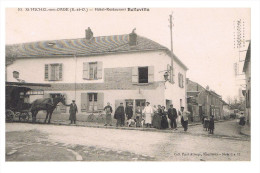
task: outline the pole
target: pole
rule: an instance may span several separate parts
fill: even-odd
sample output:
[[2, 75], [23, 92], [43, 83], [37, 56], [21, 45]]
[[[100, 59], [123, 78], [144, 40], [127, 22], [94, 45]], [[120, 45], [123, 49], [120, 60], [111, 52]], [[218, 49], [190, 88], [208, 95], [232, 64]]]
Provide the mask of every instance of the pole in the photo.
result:
[[76, 75], [77, 63], [77, 59], [75, 54], [74, 53], [75, 66], [75, 70], [74, 74], [75, 72], [74, 76], [75, 74], [74, 78], [75, 82], [74, 80], [74, 92], [75, 90], [74, 97], [75, 102], [76, 100]]
[[170, 16], [170, 21], [169, 19], [170, 25], [170, 31], [171, 45], [171, 52], [173, 52], [173, 46], [172, 33], [172, 13]]
[[[171, 51], [173, 54], [173, 46], [172, 31], [172, 25], [173, 27], [172, 22], [172, 15], [171, 13], [169, 21], [170, 23], [170, 31], [171, 45]], [[170, 81], [173, 82], [173, 57], [171, 57], [171, 61], [170, 76]]]

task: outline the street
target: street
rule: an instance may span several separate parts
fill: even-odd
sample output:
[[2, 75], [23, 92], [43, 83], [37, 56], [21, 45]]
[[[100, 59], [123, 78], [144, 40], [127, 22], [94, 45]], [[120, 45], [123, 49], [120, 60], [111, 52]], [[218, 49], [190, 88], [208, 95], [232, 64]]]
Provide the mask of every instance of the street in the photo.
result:
[[95, 128], [91, 127], [50, 125], [44, 124], [16, 123], [6, 123], [6, 161], [250, 161], [250, 137], [240, 134], [238, 130], [237, 121], [230, 121], [215, 123], [216, 130], [214, 135], [209, 135], [208, 132], [202, 129], [202, 125], [190, 126], [187, 133], [180, 127], [176, 131], [170, 130], [146, 131], [134, 130], [127, 130], [108, 128]]

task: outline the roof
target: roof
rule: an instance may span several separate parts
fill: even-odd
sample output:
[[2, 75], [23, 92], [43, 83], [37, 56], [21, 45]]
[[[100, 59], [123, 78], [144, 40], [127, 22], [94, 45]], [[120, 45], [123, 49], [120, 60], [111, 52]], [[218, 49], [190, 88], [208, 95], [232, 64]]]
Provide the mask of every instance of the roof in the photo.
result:
[[79, 57], [82, 56], [86, 57], [90, 56], [111, 54], [120, 53], [138, 52], [145, 51], [152, 51], [163, 50], [167, 52], [169, 56], [173, 58], [183, 67], [187, 70], [188, 69], [169, 49], [162, 45], [147, 38], [137, 35], [137, 45], [131, 46], [129, 44], [129, 34], [122, 35], [103, 36], [95, 37], [89, 40], [85, 39], [87, 38], [70, 39], [54, 40], [40, 41], [20, 44], [6, 45], [6, 63], [7, 65], [16, 59], [23, 58], [62, 57], [68, 57], [75, 56]]
[[248, 48], [246, 55], [246, 56], [243, 68], [243, 72], [247, 72], [246, 71], [248, 67], [248, 63], [250, 62], [251, 56], [251, 43], [250, 41]]

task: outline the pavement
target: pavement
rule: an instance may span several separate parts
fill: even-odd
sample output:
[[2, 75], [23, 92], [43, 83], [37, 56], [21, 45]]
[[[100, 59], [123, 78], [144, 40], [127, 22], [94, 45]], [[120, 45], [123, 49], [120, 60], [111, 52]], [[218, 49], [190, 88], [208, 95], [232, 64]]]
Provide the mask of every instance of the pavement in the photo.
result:
[[142, 129], [130, 128], [122, 128], [98, 126], [100, 128], [92, 127], [85, 127], [78, 124], [77, 126], [73, 125], [42, 124], [20, 123], [6, 123], [6, 161], [98, 161], [250, 161], [250, 137], [239, 133], [239, 129], [235, 120], [216, 123], [215, 125], [216, 129], [214, 135], [208, 134], [208, 132], [202, 129], [202, 125], [194, 125], [189, 127], [188, 132], [184, 132], [182, 128], [175, 130]]
[[246, 125], [241, 128], [241, 132], [240, 132], [242, 135], [251, 136], [251, 127], [248, 125]]
[[[64, 120], [64, 118], [54, 118], [51, 120], [51, 124], [59, 125], [72, 126], [90, 127], [94, 128], [98, 128], [115, 129], [129, 130], [148, 131], [158, 131], [167, 133], [171, 133], [172, 131], [172, 129], [165, 129], [163, 130], [154, 128], [138, 127], [126, 127], [128, 126], [122, 127], [116, 127], [116, 122], [113, 118], [112, 125], [113, 126], [104, 126], [104, 123], [99, 121], [99, 122], [80, 121], [77, 121], [76, 124], [70, 124], [70, 121], [68, 120]], [[45, 120], [42, 115], [41, 116], [37, 118], [36, 123], [40, 124], [44, 124], [44, 120]], [[189, 127], [194, 126], [202, 126], [201, 122], [193, 122], [188, 124]], [[231, 120], [217, 120], [219, 121], [215, 121], [215, 123], [219, 123], [227, 121], [233, 121]], [[180, 124], [180, 122], [178, 122], [178, 129], [182, 129], [182, 127]], [[20, 121], [19, 122], [16, 118], [14, 122], [19, 123]]]

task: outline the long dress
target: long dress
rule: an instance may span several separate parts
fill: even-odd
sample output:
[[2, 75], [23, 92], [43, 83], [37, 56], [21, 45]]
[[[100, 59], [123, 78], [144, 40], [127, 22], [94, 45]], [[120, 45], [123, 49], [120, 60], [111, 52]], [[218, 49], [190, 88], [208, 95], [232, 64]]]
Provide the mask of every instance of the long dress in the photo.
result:
[[161, 127], [161, 122], [162, 118], [160, 113], [159, 112], [155, 112], [153, 117], [152, 124], [154, 128], [160, 129]]
[[167, 114], [164, 110], [162, 113], [161, 127], [161, 129], [165, 129], [169, 128], [167, 116]]

